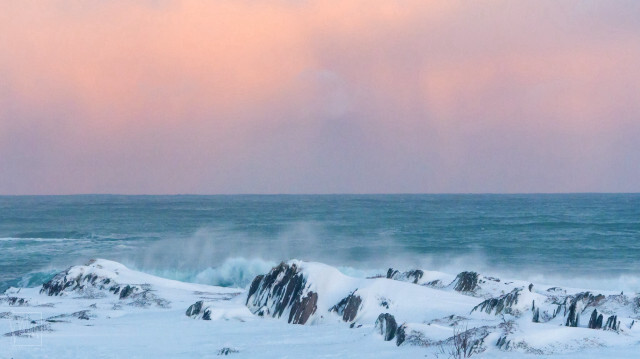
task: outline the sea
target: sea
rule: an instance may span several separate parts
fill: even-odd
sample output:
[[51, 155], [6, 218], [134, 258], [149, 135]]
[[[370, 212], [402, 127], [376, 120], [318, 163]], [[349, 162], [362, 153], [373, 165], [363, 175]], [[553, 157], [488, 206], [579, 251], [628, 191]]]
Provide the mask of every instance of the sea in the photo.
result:
[[368, 276], [385, 273], [391, 267], [403, 270], [418, 268], [453, 273], [468, 270], [509, 278], [595, 289], [640, 291], [640, 194], [467, 194], [411, 195], [190, 195], [160, 196], [86, 195], [62, 196], [0, 196], [0, 293], [10, 287], [36, 287], [70, 266], [84, 263], [93, 258], [103, 258], [120, 262], [131, 268], [167, 278], [214, 285], [244, 287], [255, 277], [283, 260], [298, 259], [327, 263], [352, 276]]

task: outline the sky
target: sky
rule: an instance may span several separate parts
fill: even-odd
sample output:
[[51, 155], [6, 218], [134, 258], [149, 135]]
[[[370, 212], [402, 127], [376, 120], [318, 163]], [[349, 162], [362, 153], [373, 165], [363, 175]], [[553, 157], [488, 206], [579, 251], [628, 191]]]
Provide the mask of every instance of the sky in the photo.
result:
[[156, 194], [311, 193], [441, 193], [640, 192], [640, 2], [633, 0], [412, 1], [217, 0], [63, 1], [8, 0], [0, 2], [0, 194], [67, 194], [90, 193]]

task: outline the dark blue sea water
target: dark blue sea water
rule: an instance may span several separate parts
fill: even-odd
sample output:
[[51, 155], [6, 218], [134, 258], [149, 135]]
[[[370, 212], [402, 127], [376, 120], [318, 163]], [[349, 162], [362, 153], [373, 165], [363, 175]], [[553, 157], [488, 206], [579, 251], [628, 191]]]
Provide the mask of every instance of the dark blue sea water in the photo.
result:
[[640, 194], [568, 194], [564, 195], [362, 195], [114, 196], [109, 195], [0, 197], [0, 291], [11, 285], [37, 285], [59, 270], [95, 257], [115, 260], [137, 269], [172, 278], [224, 285], [245, 285], [253, 276], [280, 260], [296, 258], [326, 262], [353, 274], [384, 270], [388, 266], [403, 268], [416, 267], [453, 272], [471, 269], [520, 279], [533, 278], [583, 284], [592, 281], [602, 287], [640, 287]]

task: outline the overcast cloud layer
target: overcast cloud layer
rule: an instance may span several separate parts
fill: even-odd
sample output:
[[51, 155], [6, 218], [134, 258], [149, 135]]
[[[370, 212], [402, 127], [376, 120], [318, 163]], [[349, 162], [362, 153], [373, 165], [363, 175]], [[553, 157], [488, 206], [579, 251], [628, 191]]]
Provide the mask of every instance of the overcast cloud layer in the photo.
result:
[[531, 192], [640, 191], [640, 1], [368, 1], [171, 1], [6, 1], [0, 2], [0, 194], [139, 193], [302, 193]]

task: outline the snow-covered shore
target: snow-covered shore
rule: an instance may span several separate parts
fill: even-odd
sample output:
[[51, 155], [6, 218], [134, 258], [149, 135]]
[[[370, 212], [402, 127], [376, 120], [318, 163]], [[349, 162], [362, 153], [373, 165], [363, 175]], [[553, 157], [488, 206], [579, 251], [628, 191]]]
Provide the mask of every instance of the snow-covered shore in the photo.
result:
[[248, 288], [230, 288], [178, 282], [131, 270], [119, 263], [98, 259], [81, 266], [70, 267], [39, 288], [12, 288], [0, 296], [0, 358], [81, 357], [128, 358], [163, 357], [214, 357], [228, 354], [240, 358], [332, 357], [347, 358], [449, 357], [463, 339], [466, 344], [466, 352], [473, 357], [500, 358], [551, 356], [585, 358], [606, 356], [636, 358], [640, 352], [640, 295], [636, 293], [607, 292], [544, 286], [534, 283], [488, 277], [472, 272], [463, 272], [456, 275], [418, 270], [404, 272], [391, 269], [375, 278], [350, 278], [329, 265], [293, 260], [274, 267], [270, 272], [257, 277]]

